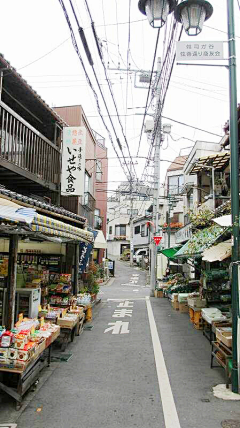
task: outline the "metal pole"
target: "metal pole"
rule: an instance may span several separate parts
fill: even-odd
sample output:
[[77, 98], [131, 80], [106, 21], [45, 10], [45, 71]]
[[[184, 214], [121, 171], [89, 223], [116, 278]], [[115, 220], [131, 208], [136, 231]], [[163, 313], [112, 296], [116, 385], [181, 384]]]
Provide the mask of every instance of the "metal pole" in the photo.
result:
[[234, 393], [238, 393], [238, 354], [237, 343], [239, 311], [238, 290], [238, 274], [239, 252], [239, 158], [238, 133], [237, 93], [236, 64], [235, 32], [234, 19], [234, 4], [233, 0], [227, 0], [228, 26], [229, 66], [229, 81], [230, 103], [230, 141], [231, 163], [231, 198], [232, 230], [233, 241], [232, 254], [232, 335], [233, 339], [232, 344], [232, 359], [233, 363], [232, 374], [232, 390]]
[[16, 285], [17, 271], [17, 264], [18, 242], [18, 235], [11, 235], [9, 239], [9, 253], [8, 272], [7, 295], [7, 316], [5, 324], [7, 330], [11, 330], [14, 327], [15, 311]]
[[3, 81], [3, 71], [1, 71], [0, 74], [0, 102], [2, 99], [2, 95]]
[[130, 207], [130, 266], [133, 266], [133, 255], [134, 251], [133, 240], [133, 186], [132, 167], [132, 160], [130, 163], [130, 171], [131, 175], [130, 180], [130, 196], [131, 200]]
[[[159, 125], [159, 129], [156, 130], [156, 134], [154, 142], [155, 146], [154, 163], [154, 173], [155, 183], [154, 187], [153, 210], [153, 220], [155, 227], [155, 234], [159, 233], [158, 232], [159, 222], [159, 206], [160, 184], [160, 156], [161, 134], [161, 130], [162, 126], [161, 119], [160, 115]], [[154, 296], [155, 287], [156, 283], [156, 276], [157, 254], [157, 247], [153, 241], [154, 232], [152, 238], [152, 243], [151, 248], [152, 246], [151, 257], [151, 275], [150, 279], [151, 295]], [[159, 80], [157, 90], [157, 99], [156, 105], [158, 106], [161, 95], [160, 90], [160, 77]], [[157, 72], [158, 76], [160, 75], [161, 65], [161, 61], [158, 57]], [[155, 114], [155, 118], [158, 118], [158, 113], [156, 110]]]
[[213, 200], [213, 210], [214, 212], [216, 207], [215, 206], [215, 170], [213, 166], [212, 168], [212, 184]]
[[167, 226], [168, 236], [168, 248], [172, 247], [171, 246], [171, 231], [170, 224], [171, 210], [170, 201], [168, 201], [168, 214], [167, 212], [168, 216]]

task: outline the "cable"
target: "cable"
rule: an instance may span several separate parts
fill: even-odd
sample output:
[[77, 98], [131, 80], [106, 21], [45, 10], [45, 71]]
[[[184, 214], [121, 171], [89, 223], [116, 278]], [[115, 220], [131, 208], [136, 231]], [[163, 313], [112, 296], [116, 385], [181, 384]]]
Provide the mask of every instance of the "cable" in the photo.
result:
[[[108, 128], [102, 115], [101, 111], [97, 94], [94, 88], [86, 70], [83, 60], [79, 51], [78, 47], [73, 30], [71, 24], [67, 11], [65, 7], [64, 2], [63, 0], [59, 0], [59, 2], [63, 10], [70, 32], [73, 46], [77, 54], [80, 61], [85, 74], [86, 79], [88, 84], [92, 90], [94, 95], [97, 107], [98, 112], [101, 118], [105, 128], [107, 130], [110, 141], [112, 145], [117, 156], [118, 156], [118, 153], [115, 146], [110, 132]], [[127, 175], [124, 169], [120, 158], [119, 162], [127, 178]]]
[[[76, 15], [76, 13], [72, 3], [72, 0], [69, 0], [72, 10], [74, 16], [77, 24], [79, 33], [90, 65], [91, 65], [96, 82], [106, 109], [113, 130], [115, 135], [118, 146], [124, 156], [123, 149], [122, 151], [122, 146], [116, 132], [110, 113], [100, 84], [95, 70], [94, 65], [90, 51], [84, 33], [83, 29], [80, 27], [78, 19]], [[131, 179], [131, 172], [127, 163], [124, 157], [125, 162], [124, 162], [127, 169], [128, 170], [130, 179]], [[94, 31], [95, 37], [96, 42], [97, 40], [96, 33]], [[122, 167], [125, 174], [127, 178], [127, 176], [126, 172], [125, 172], [123, 167]], [[106, 129], [109, 131], [105, 124]], [[115, 150], [115, 151], [117, 155], [117, 151]], [[86, 4], [87, 6], [87, 2], [85, 2]], [[88, 7], [88, 10], [90, 13], [89, 9]], [[93, 26], [94, 28], [94, 24], [93, 22]], [[58, 0], [61, 1], [63, 0]], [[119, 160], [120, 162], [120, 157]]]
[[[130, 25], [131, 13], [131, 0], [129, 0], [129, 7], [128, 5], [129, 12], [129, 16], [128, 21], [129, 19], [128, 32], [128, 39], [127, 56], [127, 76], [126, 93], [126, 112], [127, 114], [128, 106], [128, 92], [129, 74], [129, 68], [130, 66], [129, 61], [130, 49], [131, 31]], [[127, 117], [125, 117], [125, 132], [126, 134], [127, 118]]]
[[141, 143], [145, 119], [148, 108], [148, 103], [151, 87], [152, 80], [156, 57], [158, 44], [159, 40], [160, 33], [160, 29], [159, 27], [156, 40], [155, 47], [154, 56], [152, 66], [150, 79], [148, 91], [147, 98], [146, 102], [144, 115], [141, 129], [139, 142], [137, 152], [137, 156], [139, 153]]
[[[128, 151], [132, 164], [132, 157], [130, 152], [130, 148], [128, 143], [127, 138], [124, 132], [123, 126], [120, 118], [116, 102], [112, 88], [112, 85], [107, 73], [107, 71], [100, 48], [98, 39], [97, 34], [95, 29], [95, 25], [93, 21], [89, 6], [88, 7], [88, 2], [89, 1], [85, 0], [85, 2], [91, 22], [91, 25], [94, 37], [99, 55], [104, 71], [105, 75], [105, 78], [107, 82], [110, 92], [114, 105], [117, 115], [118, 121], [120, 125], [122, 132]], [[137, 176], [136, 170], [134, 165], [133, 165], [135, 176]], [[121, 147], [121, 151], [123, 154], [123, 151]], [[131, 172], [130, 175], [131, 177]]]

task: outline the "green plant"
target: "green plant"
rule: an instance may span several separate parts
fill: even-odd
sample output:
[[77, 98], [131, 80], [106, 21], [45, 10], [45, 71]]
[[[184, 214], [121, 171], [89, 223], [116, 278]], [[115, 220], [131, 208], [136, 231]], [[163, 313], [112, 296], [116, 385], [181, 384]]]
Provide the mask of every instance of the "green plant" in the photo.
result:
[[214, 217], [214, 212], [208, 208], [204, 208], [200, 210], [197, 213], [192, 211], [189, 212], [189, 219], [193, 226], [198, 227], [206, 227], [211, 225], [212, 224], [212, 220]]

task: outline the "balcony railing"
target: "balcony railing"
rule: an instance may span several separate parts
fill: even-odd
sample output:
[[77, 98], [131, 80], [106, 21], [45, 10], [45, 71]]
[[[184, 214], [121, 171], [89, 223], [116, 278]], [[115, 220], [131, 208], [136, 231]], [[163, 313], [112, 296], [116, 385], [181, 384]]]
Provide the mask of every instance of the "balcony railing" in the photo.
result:
[[83, 206], [90, 211], [94, 211], [95, 209], [96, 200], [94, 198], [89, 192], [85, 192], [84, 194], [83, 201]]
[[0, 101], [0, 158], [9, 162], [19, 168], [32, 174], [40, 181], [56, 184], [58, 181], [60, 170], [60, 149], [40, 133], [4, 103]]

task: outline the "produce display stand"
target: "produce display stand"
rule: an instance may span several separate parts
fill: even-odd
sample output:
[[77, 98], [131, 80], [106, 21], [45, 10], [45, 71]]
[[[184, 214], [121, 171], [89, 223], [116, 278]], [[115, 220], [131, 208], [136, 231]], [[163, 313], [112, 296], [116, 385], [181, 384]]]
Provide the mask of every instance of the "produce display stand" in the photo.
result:
[[82, 315], [78, 315], [76, 320], [74, 321], [70, 321], [62, 320], [60, 317], [58, 320], [58, 325], [60, 325], [60, 333], [59, 340], [61, 344], [61, 351], [65, 351], [69, 342], [73, 342], [75, 337], [80, 335], [80, 331], [81, 331], [83, 327], [83, 323], [85, 318], [85, 314], [80, 314]]
[[190, 320], [193, 324], [195, 329], [200, 330], [204, 329], [203, 328], [203, 323], [201, 311], [202, 308], [201, 308], [194, 306], [190, 306], [188, 303], [189, 308], [189, 312]]
[[2, 378], [0, 384], [0, 389], [5, 392], [16, 400], [16, 410], [20, 409], [23, 397], [26, 392], [34, 383], [37, 379], [40, 372], [45, 366], [50, 366], [51, 358], [51, 350], [53, 342], [56, 340], [60, 333], [60, 327], [56, 332], [52, 334], [49, 338], [44, 340], [39, 346], [32, 359], [26, 364], [24, 368], [14, 368], [0, 367], [0, 373], [2, 373]]
[[[211, 368], [217, 367], [221, 367], [225, 370], [226, 382], [226, 387], [229, 388], [229, 386], [231, 378], [231, 374], [232, 354], [232, 350], [222, 343], [216, 341], [212, 341], [211, 358]], [[214, 358], [215, 358], [218, 364], [214, 366], [213, 363]]]

